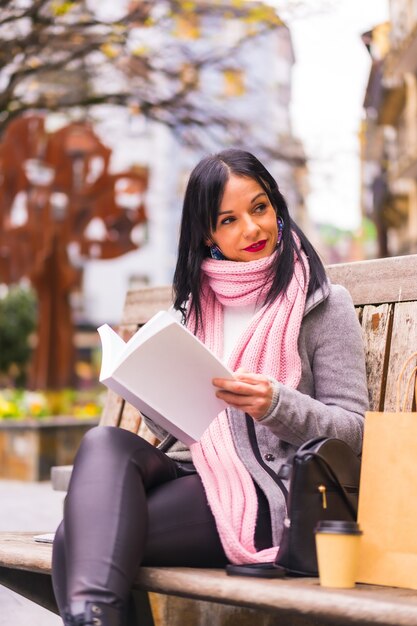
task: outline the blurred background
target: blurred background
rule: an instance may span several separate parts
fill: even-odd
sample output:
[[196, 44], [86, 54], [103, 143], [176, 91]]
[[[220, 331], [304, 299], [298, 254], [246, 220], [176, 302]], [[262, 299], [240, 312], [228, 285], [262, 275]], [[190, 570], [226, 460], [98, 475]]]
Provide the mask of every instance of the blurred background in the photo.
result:
[[0, 418], [9, 419], [63, 414], [96, 417], [100, 411], [98, 324], [118, 324], [126, 291], [133, 286], [170, 284], [173, 275], [183, 194], [190, 170], [207, 153], [232, 146], [252, 150], [274, 174], [295, 219], [315, 245], [326, 264], [409, 253], [417, 251], [417, 0], [270, 0], [265, 2], [245, 0], [4, 0], [0, 6]]

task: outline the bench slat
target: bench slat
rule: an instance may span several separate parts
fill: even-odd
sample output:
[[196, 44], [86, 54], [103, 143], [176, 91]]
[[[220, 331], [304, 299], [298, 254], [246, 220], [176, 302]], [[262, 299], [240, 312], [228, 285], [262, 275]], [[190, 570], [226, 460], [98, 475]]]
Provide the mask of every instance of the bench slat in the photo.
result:
[[0, 532], [0, 561], [2, 566], [40, 573], [50, 573], [51, 569], [51, 545], [34, 542], [33, 535], [40, 534], [44, 531], [34, 531], [32, 532], [20, 532], [16, 533]]
[[125, 401], [124, 407], [119, 426], [120, 427], [130, 431], [137, 434], [141, 423], [141, 416], [139, 411], [129, 403]]
[[124, 400], [115, 392], [109, 389], [108, 389], [106, 393], [106, 397], [105, 402], [101, 416], [100, 421], [100, 425], [109, 426], [118, 426], [120, 422], [121, 417], [124, 407]]
[[166, 310], [172, 305], [172, 290], [171, 286], [160, 286], [162, 287], [148, 288], [141, 290], [132, 290], [127, 293], [122, 319], [122, 325], [132, 324], [141, 325], [145, 323], [155, 314], [161, 310]]
[[370, 410], [377, 411], [382, 410], [385, 393], [386, 374], [384, 367], [389, 337], [390, 322], [393, 312], [393, 304], [384, 304], [376, 307], [369, 305], [364, 307], [362, 314], [362, 326], [365, 351], [367, 377], [370, 405]]
[[[417, 302], [395, 304], [390, 351], [389, 366], [387, 376], [387, 383], [386, 396], [384, 406], [384, 411], [394, 411], [396, 406], [396, 384], [401, 368], [407, 357], [417, 350]], [[412, 390], [411, 388], [406, 405], [406, 410], [411, 410], [412, 402]]]
[[[194, 568], [144, 568], [140, 569], [134, 587], [148, 591], [249, 608], [274, 613], [283, 617], [291, 614], [310, 618], [315, 625], [321, 618], [325, 623], [390, 626], [417, 626], [417, 595], [414, 591], [359, 584], [354, 590], [325, 589], [320, 586], [317, 578], [289, 578], [273, 580], [227, 576], [223, 570], [202, 568], [198, 570], [198, 577]], [[3, 564], [17, 569], [50, 574], [52, 546], [33, 542], [33, 533], [4, 533], [0, 534], [0, 558]]]
[[[401, 302], [417, 300], [417, 255], [410, 255], [402, 257], [395, 257], [348, 263], [327, 266], [326, 270], [332, 282], [345, 286], [352, 295], [355, 305], [376, 304], [391, 302]], [[170, 285], [129, 291], [127, 295], [121, 324], [144, 324], [153, 315], [160, 310], [164, 310], [170, 307], [172, 303], [172, 290]]]
[[410, 255], [402, 257], [395, 257], [333, 265], [328, 266], [326, 270], [332, 282], [344, 285], [350, 292], [355, 305], [375, 304], [394, 302], [401, 302], [417, 300], [417, 255]]
[[152, 445], [156, 445], [160, 442], [159, 441], [156, 436], [152, 433], [143, 420], [141, 420], [139, 426], [137, 433], [138, 435], [147, 441]]
[[[308, 624], [316, 626], [320, 624], [366, 625], [393, 626], [417, 626], [417, 595], [412, 591], [358, 584], [353, 590], [339, 589], [328, 589], [321, 587], [317, 578], [289, 578], [272, 580], [244, 577], [229, 577], [221, 570], [199, 569], [196, 577], [196, 570], [189, 568], [144, 568], [140, 569], [136, 585], [148, 591], [233, 605], [271, 612], [279, 616], [279, 622], [272, 619], [267, 624]], [[172, 612], [174, 620], [169, 622], [171, 626], [179, 626]], [[230, 623], [236, 624], [240, 622], [225, 620], [223, 624]]]

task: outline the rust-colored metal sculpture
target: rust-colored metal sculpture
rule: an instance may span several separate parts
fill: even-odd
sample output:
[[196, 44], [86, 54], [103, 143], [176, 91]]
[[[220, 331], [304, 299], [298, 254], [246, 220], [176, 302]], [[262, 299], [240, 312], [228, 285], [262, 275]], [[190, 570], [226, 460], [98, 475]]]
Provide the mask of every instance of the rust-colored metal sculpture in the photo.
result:
[[103, 145], [88, 123], [72, 123], [51, 134], [45, 131], [44, 118], [36, 114], [14, 120], [9, 126], [0, 145], [0, 282], [15, 283], [23, 277], [29, 278], [37, 293], [39, 305], [37, 341], [32, 364], [29, 387], [40, 389], [57, 389], [72, 384], [74, 366], [73, 326], [70, 302], [70, 293], [80, 283], [83, 261], [93, 258], [113, 258], [139, 247], [132, 239], [135, 227], [147, 221], [143, 199], [148, 179], [147, 169], [140, 167], [116, 174], [109, 173], [110, 150]]

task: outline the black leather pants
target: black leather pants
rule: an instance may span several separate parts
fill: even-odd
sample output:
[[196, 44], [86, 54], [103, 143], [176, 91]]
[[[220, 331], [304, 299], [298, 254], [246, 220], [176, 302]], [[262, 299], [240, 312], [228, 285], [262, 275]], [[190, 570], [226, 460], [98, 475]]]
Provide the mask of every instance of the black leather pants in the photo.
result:
[[[224, 567], [227, 560], [218, 536], [213, 516], [209, 508], [199, 474], [188, 472], [160, 451], [139, 437], [123, 429], [110, 427], [98, 427], [89, 431], [84, 438], [78, 452], [64, 509], [64, 519], [57, 531], [53, 549], [52, 573], [55, 595], [61, 613], [73, 601], [96, 601], [122, 608], [126, 603], [139, 565], [207, 567]], [[257, 544], [259, 548], [270, 545], [270, 527], [268, 506], [263, 501], [257, 525]]]

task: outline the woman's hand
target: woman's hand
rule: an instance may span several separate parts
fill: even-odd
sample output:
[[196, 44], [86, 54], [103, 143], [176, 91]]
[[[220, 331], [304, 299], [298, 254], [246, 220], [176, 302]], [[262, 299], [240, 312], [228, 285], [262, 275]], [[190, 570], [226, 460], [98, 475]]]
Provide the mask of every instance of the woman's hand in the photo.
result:
[[255, 420], [261, 419], [268, 411], [272, 401], [273, 395], [273, 390], [272, 385], [267, 376], [248, 372], [241, 367], [234, 373], [234, 379], [226, 378], [216, 378], [212, 381], [214, 386], [218, 388], [216, 392], [216, 396], [224, 400], [230, 405], [247, 413]]

